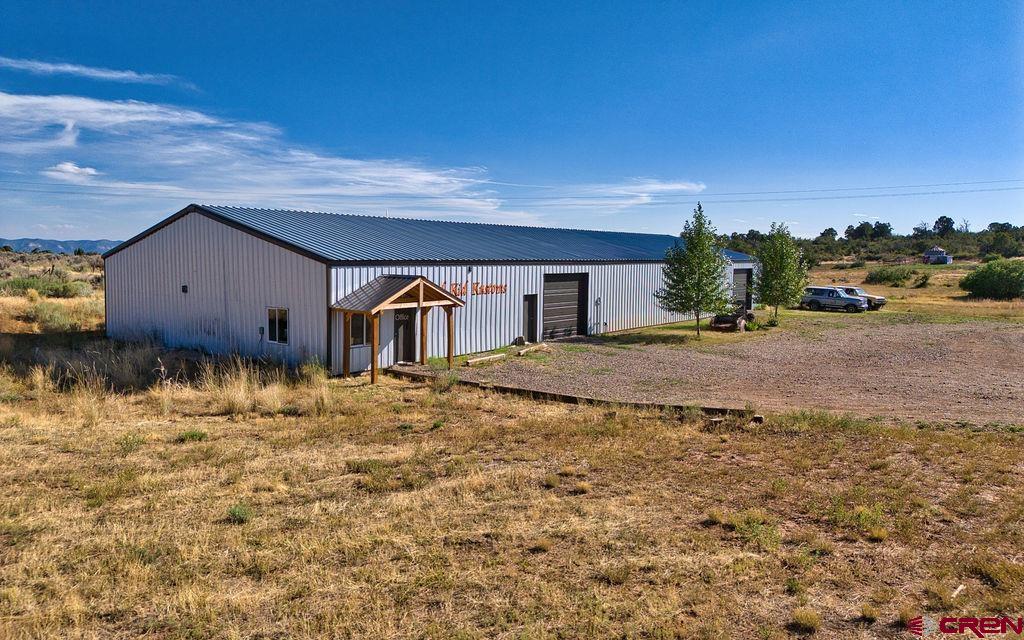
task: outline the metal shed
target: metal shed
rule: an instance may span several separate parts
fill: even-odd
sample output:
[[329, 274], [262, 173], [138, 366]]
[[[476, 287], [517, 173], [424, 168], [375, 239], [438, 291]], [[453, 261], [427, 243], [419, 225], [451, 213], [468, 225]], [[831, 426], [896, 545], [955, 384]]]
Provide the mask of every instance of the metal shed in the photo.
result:
[[[531, 341], [579, 333], [594, 334], [679, 321], [686, 318], [661, 310], [652, 294], [663, 286], [662, 269], [665, 251], [679, 240], [675, 236], [391, 218], [286, 210], [190, 205], [106, 253], [107, 335], [118, 339], [153, 338], [169, 346], [280, 359], [293, 364], [317, 357], [335, 373], [356, 372], [401, 361], [448, 355], [449, 335], [455, 355], [504, 347], [520, 337]], [[421, 305], [377, 309], [377, 345], [372, 344], [373, 314], [352, 306], [355, 297], [381, 293], [378, 289], [415, 281], [460, 303], [446, 305], [455, 319], [453, 328], [446, 320], [449, 314], [430, 313]], [[725, 251], [730, 261], [727, 283], [743, 282], [755, 259], [742, 253]]]

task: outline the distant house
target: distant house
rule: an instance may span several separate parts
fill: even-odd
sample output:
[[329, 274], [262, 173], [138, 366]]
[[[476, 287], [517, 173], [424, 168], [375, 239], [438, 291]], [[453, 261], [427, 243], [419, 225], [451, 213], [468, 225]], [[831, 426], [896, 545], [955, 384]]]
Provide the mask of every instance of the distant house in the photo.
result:
[[929, 264], [953, 264], [953, 257], [946, 252], [942, 247], [935, 246], [924, 252], [922, 256], [922, 262]]

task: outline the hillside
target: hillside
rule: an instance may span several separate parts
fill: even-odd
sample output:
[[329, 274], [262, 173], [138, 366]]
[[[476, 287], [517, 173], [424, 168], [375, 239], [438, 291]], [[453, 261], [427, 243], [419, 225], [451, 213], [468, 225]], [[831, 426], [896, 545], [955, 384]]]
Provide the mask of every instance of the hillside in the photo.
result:
[[5, 239], [0, 237], [0, 246], [10, 246], [14, 251], [23, 252], [30, 252], [36, 249], [42, 251], [50, 251], [54, 253], [72, 253], [79, 248], [88, 253], [102, 253], [118, 245], [122, 241], [105, 239], [93, 240], [60, 240], [33, 238]]

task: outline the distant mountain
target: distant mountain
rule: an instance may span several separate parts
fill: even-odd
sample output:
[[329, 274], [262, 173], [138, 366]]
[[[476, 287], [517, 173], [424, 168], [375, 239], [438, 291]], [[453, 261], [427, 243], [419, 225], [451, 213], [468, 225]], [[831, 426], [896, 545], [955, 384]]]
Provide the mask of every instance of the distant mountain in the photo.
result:
[[34, 249], [50, 251], [54, 253], [72, 253], [79, 248], [88, 253], [102, 253], [118, 245], [121, 241], [101, 239], [97, 240], [59, 240], [32, 238], [6, 239], [0, 238], [0, 247], [9, 246], [19, 252], [30, 252]]

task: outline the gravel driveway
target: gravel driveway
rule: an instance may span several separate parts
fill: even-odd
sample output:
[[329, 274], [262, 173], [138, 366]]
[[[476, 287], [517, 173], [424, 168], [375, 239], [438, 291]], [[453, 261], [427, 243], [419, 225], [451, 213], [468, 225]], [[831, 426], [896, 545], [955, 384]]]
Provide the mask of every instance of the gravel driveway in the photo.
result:
[[987, 322], [967, 322], [956, 324], [890, 324], [831, 329], [812, 336], [786, 330], [750, 336], [732, 343], [696, 347], [643, 344], [613, 346], [607, 341], [581, 339], [553, 344], [549, 354], [533, 357], [511, 357], [495, 365], [458, 370], [462, 378], [611, 400], [633, 400], [755, 408], [761, 410], [819, 409], [912, 420], [964, 421], [974, 424], [1024, 424], [1024, 325]]

